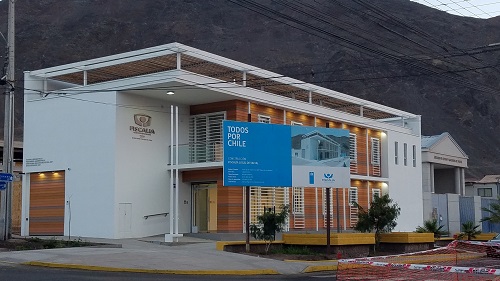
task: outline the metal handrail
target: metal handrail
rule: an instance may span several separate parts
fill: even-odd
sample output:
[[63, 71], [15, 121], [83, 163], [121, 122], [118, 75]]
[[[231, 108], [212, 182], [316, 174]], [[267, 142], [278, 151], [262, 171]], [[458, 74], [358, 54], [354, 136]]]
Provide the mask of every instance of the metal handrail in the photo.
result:
[[146, 215], [145, 214], [144, 219], [146, 219], [146, 220], [150, 217], [163, 215], [165, 217], [170, 213], [166, 212], [164, 213], [160, 213], [156, 214]]

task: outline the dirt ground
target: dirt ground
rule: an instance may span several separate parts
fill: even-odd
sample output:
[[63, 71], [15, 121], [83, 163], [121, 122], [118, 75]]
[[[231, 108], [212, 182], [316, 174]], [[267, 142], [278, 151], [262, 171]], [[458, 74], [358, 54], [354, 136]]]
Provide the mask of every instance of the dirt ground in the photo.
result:
[[48, 239], [32, 238], [15, 238], [4, 241], [0, 241], [0, 251], [15, 251], [28, 250], [45, 249], [60, 248], [73, 247], [94, 246], [98, 244], [83, 241], [78, 239], [69, 241], [65, 240]]

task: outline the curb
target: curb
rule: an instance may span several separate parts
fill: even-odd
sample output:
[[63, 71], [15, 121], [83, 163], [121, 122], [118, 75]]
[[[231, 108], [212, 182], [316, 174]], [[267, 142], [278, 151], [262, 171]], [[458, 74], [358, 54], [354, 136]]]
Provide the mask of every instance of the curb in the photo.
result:
[[45, 262], [32, 261], [28, 262], [21, 263], [22, 265], [35, 266], [54, 268], [59, 268], [74, 269], [96, 271], [119, 272], [147, 273], [156, 274], [166, 274], [189, 275], [279, 275], [280, 273], [273, 269], [244, 270], [161, 270], [151, 269], [129, 268], [108, 267], [100, 266], [83, 265]]
[[337, 271], [338, 267], [337, 265], [312, 265], [307, 267], [301, 272], [304, 273], [309, 273], [325, 271]]

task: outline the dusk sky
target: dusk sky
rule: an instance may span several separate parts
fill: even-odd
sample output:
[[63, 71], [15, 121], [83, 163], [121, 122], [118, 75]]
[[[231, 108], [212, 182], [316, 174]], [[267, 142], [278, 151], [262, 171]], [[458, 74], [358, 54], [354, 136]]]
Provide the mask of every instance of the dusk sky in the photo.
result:
[[421, 4], [429, 6], [433, 8], [445, 11], [451, 14], [462, 16], [480, 18], [489, 18], [494, 17], [500, 15], [500, 0], [410, 0]]

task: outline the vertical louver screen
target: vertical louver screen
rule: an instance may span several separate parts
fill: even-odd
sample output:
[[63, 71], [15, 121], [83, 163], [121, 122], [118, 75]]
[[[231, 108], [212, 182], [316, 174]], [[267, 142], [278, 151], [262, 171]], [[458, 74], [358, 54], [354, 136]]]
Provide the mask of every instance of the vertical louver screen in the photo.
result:
[[222, 122], [225, 118], [225, 112], [218, 112], [220, 113], [215, 113], [191, 116], [189, 130], [189, 140], [190, 162], [193, 163], [207, 162], [222, 161]]

